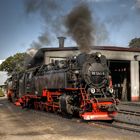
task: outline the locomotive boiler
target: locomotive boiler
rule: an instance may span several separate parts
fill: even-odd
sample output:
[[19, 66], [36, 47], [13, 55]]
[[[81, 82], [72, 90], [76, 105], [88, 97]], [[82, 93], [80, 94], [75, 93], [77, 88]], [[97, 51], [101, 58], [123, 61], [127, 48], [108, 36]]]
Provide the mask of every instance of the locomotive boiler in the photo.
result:
[[114, 98], [114, 93], [111, 82], [111, 78], [107, 63], [106, 57], [99, 52], [88, 54], [82, 53], [77, 56], [68, 57], [66, 60], [55, 61], [47, 65], [43, 65], [35, 68], [30, 69], [22, 73], [16, 74], [17, 80], [12, 81], [15, 88], [13, 91], [14, 97], [18, 100], [14, 103], [23, 107], [39, 109], [49, 111], [58, 112], [69, 115], [73, 116], [77, 115], [86, 120], [113, 120], [117, 112], [117, 99]]

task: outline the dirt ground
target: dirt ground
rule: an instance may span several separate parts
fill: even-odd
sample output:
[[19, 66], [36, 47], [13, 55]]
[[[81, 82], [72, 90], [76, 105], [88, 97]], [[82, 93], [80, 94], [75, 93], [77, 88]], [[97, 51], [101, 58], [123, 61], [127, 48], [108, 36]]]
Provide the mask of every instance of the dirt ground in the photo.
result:
[[126, 140], [139, 140], [140, 138], [140, 134], [118, 129], [106, 127], [92, 124], [94, 125], [89, 125], [85, 123], [80, 123], [75, 120], [77, 119], [67, 119], [55, 114], [25, 109], [22, 109], [8, 102], [6, 98], [0, 98], [0, 140], [94, 140]]

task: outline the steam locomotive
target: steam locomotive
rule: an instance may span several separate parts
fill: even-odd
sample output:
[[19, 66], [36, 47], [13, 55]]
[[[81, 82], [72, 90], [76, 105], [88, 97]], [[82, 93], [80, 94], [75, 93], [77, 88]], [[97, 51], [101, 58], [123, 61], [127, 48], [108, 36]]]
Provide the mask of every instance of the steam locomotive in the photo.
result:
[[9, 83], [8, 94], [8, 98], [16, 104], [22, 106], [22, 108], [31, 108], [49, 111], [54, 112], [59, 112], [62, 114], [66, 114], [72, 116], [79, 116], [85, 120], [113, 120], [117, 113], [117, 108], [118, 100], [114, 98], [114, 93], [111, 82], [111, 78], [107, 63], [106, 57], [99, 52], [90, 54], [82, 53], [77, 56], [70, 57], [65, 60], [55, 61], [47, 65], [44, 65], [26, 70], [25, 72], [17, 73], [13, 74]]

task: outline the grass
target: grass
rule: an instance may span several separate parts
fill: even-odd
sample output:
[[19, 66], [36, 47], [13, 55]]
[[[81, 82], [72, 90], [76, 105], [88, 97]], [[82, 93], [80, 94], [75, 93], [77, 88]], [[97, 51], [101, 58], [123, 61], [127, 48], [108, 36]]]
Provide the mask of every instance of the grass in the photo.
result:
[[0, 97], [3, 97], [4, 95], [3, 91], [0, 89]]

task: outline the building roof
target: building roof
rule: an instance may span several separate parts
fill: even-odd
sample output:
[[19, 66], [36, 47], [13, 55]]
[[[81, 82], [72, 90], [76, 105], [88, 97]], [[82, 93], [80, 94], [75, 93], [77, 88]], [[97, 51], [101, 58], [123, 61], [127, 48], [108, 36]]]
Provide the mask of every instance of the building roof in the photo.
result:
[[132, 48], [124, 47], [110, 46], [101, 46], [102, 50], [116, 51], [120, 51], [133, 52], [140, 52], [140, 48]]
[[[120, 51], [135, 52], [140, 52], [140, 48], [128, 48], [124, 47], [110, 46], [93, 46], [90, 48], [97, 50], [101, 50], [116, 51]], [[68, 47], [60, 48], [56, 47], [58, 48], [43, 48], [39, 49], [39, 50], [36, 54], [35, 56], [37, 56], [42, 52], [43, 53], [47, 51], [73, 51], [71, 50], [75, 51], [73, 50], [79, 50], [79, 48], [77, 47]]]
[[[38, 63], [43, 62], [44, 58], [44, 53], [46, 52], [61, 51], [77, 51], [80, 49], [77, 47], [65, 47], [61, 48], [57, 47], [55, 48], [40, 48], [33, 58], [30, 62], [31, 65], [36, 65], [34, 64], [38, 65]], [[130, 48], [114, 46], [92, 46], [90, 47], [94, 50], [102, 50], [111, 51], [115, 51], [130, 52], [140, 52], [140, 48]]]

